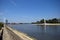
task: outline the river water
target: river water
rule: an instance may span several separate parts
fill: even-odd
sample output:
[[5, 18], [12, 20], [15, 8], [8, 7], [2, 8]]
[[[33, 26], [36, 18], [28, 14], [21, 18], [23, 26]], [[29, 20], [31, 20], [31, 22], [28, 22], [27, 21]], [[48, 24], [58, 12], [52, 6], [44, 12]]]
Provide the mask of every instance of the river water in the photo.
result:
[[55, 26], [57, 25], [53, 26], [49, 25], [51, 26], [40, 26], [32, 24], [18, 24], [16, 25], [8, 25], [11, 27], [15, 29], [24, 33], [25, 33], [31, 37], [36, 39], [37, 40], [60, 40], [60, 26]]

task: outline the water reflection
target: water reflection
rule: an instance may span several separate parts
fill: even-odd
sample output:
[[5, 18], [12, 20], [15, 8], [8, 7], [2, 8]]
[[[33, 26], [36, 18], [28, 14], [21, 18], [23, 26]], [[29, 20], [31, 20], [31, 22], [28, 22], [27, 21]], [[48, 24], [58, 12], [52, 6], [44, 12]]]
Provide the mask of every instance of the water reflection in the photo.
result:
[[47, 27], [46, 25], [42, 25], [38, 27], [39, 29], [40, 31], [41, 29], [41, 33], [42, 32], [46, 33], [44, 32], [51, 33], [57, 33], [58, 31], [58, 26], [54, 25], [56, 26], [51, 26], [51, 25]]
[[[48, 26], [44, 25], [45, 26], [39, 26], [41, 31], [43, 32], [40, 33], [40, 37], [39, 35], [40, 39], [38, 40], [42, 39], [41, 40], [58, 40], [56, 39], [60, 40], [60, 26], [50, 26], [52, 25]], [[42, 33], [42, 34], [41, 35], [41, 33]], [[43, 38], [44, 38], [45, 39], [43, 39]]]
[[[41, 30], [42, 34], [44, 32], [45, 33], [47, 29], [46, 30], [46, 25], [41, 25], [38, 27], [36, 27], [40, 29], [38, 30]], [[37, 26], [38, 26], [38, 25], [37, 24]]]
[[44, 25], [44, 29], [46, 33], [46, 25]]

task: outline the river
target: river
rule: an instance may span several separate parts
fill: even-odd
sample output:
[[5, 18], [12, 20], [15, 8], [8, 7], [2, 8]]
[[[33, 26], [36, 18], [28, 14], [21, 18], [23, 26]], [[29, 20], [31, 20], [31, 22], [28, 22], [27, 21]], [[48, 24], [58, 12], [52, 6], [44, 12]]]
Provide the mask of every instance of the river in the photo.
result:
[[56, 26], [52, 25], [48, 26], [40, 26], [32, 24], [19, 24], [15, 25], [8, 25], [11, 27], [14, 29], [15, 29], [28, 35], [29, 36], [38, 40], [60, 40], [60, 26], [58, 25], [59, 26], [54, 25]]

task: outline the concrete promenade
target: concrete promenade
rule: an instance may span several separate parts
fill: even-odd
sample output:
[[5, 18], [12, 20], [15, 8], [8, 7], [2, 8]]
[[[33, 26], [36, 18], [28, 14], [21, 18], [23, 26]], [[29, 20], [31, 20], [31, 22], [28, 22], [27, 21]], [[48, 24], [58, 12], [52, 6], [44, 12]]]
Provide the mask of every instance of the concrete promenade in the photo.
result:
[[34, 39], [33, 39], [28, 36], [27, 35], [17, 31], [18, 30], [15, 30], [9, 27], [4, 27], [3, 36], [3, 40], [36, 40]]

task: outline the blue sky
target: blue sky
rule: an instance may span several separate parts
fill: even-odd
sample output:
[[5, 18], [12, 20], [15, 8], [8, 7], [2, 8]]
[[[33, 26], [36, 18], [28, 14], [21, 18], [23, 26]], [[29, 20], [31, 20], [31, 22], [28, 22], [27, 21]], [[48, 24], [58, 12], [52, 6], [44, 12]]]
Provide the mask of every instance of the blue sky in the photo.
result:
[[22, 23], [28, 22], [32, 22], [37, 21], [44, 18], [45, 19], [58, 18], [60, 18], [60, 0], [0, 0], [0, 16], [1, 14], [4, 18], [8, 19], [9, 22], [24, 22]]

